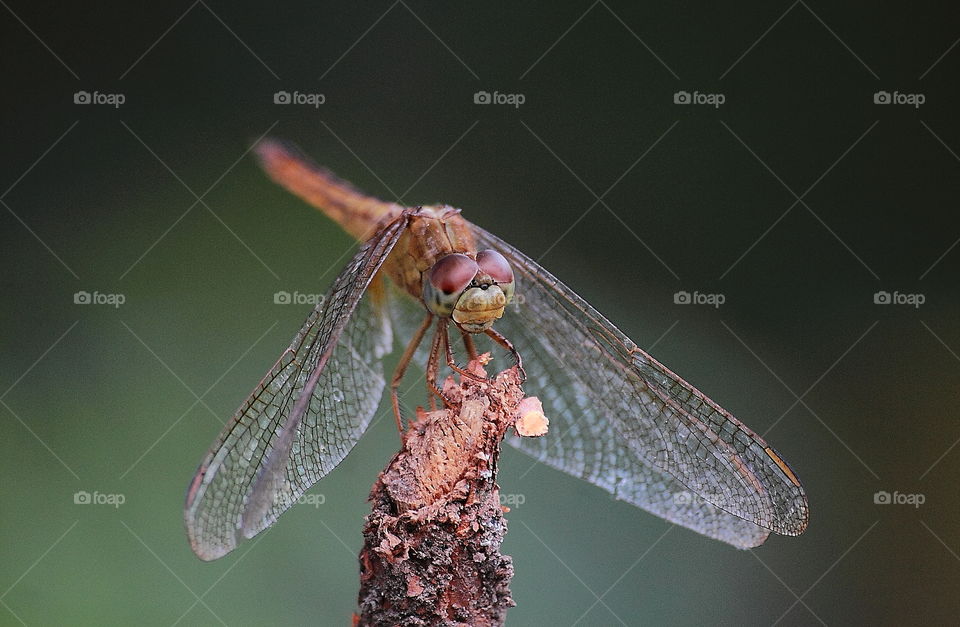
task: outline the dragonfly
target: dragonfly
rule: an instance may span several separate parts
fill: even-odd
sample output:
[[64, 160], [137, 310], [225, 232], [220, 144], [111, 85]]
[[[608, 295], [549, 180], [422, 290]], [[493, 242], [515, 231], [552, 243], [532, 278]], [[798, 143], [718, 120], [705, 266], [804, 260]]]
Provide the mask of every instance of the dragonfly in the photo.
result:
[[[183, 515], [192, 551], [203, 560], [217, 559], [264, 530], [343, 460], [368, 428], [388, 386], [392, 411], [402, 434], [398, 387], [410, 363], [423, 362], [430, 403], [446, 401], [436, 382], [444, 363], [462, 376], [479, 377], [456, 364], [458, 356], [477, 357], [479, 340], [510, 354], [541, 401], [552, 426], [544, 438], [507, 437], [507, 442], [540, 462], [588, 482], [667, 521], [742, 549], [758, 546], [772, 533], [794, 537], [804, 531], [810, 518], [807, 497], [800, 480], [781, 455], [759, 435], [647, 353], [582, 298], [517, 248], [462, 217], [460, 210], [446, 205], [407, 207], [370, 197], [310, 160], [289, 143], [266, 138], [254, 148], [262, 167], [273, 180], [326, 214], [362, 243], [288, 346], [225, 426], [201, 463], [189, 486]], [[395, 349], [407, 341], [389, 383], [382, 363]]]

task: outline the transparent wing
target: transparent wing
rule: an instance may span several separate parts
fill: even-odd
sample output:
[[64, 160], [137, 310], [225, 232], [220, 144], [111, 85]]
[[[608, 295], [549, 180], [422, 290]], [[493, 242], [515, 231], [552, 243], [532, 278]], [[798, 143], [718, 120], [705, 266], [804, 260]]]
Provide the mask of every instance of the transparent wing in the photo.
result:
[[185, 522], [192, 549], [203, 560], [215, 559], [234, 549], [241, 538], [251, 537], [269, 526], [314, 484], [341, 461], [361, 437], [379, 403], [385, 383], [380, 358], [392, 349], [392, 337], [382, 280], [378, 278], [368, 293], [367, 288], [406, 226], [406, 215], [401, 216], [368, 241], [335, 280], [323, 301], [312, 312], [289, 347], [224, 428], [200, 466], [190, 486], [185, 507]]
[[804, 531], [809, 517], [806, 496], [793, 471], [762, 438], [638, 347], [590, 305], [528, 257], [490, 233], [473, 226], [480, 248], [495, 248], [512, 263], [516, 277], [517, 301], [495, 325], [521, 352], [529, 379], [524, 388], [540, 397], [552, 425], [545, 438], [512, 438], [510, 443], [544, 463], [595, 484], [622, 500], [628, 501], [670, 521], [741, 548], [756, 546], [764, 542], [769, 531], [792, 536]]

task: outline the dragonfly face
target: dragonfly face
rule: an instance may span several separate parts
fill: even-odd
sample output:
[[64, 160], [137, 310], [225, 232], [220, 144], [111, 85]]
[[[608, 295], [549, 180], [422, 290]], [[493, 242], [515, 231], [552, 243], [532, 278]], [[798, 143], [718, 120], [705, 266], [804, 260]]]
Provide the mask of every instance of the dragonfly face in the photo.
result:
[[494, 322], [503, 315], [504, 309], [511, 301], [514, 293], [514, 277], [512, 269], [506, 259], [499, 253], [493, 250], [485, 250], [478, 253], [475, 260], [462, 253], [453, 253], [439, 259], [424, 276], [423, 295], [424, 303], [430, 312], [439, 316], [452, 318], [464, 330], [471, 333], [482, 333], [491, 328]]

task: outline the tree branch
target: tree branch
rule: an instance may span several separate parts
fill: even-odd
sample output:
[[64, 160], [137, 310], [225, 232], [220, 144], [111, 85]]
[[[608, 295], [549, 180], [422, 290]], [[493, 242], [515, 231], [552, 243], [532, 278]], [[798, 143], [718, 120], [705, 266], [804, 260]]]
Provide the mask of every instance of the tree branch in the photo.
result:
[[[372, 513], [366, 518], [361, 563], [360, 615], [354, 618], [357, 625], [502, 625], [508, 608], [514, 606], [508, 587], [513, 574], [512, 559], [499, 553], [507, 529], [499, 497], [496, 474], [502, 438], [518, 419], [518, 410], [530, 414], [528, 399], [524, 403], [517, 370], [511, 367], [491, 381], [476, 381], [464, 376], [458, 386], [450, 376], [443, 388], [451, 407], [426, 413], [421, 408], [405, 434], [402, 448], [381, 474], [371, 491]], [[483, 373], [482, 365], [475, 360], [468, 366], [472, 372]]]

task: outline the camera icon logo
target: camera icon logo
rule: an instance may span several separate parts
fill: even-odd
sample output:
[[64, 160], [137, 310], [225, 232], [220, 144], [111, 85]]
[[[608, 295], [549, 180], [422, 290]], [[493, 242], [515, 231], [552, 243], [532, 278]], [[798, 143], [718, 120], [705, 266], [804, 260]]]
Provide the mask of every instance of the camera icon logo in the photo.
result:
[[884, 305], [891, 304], [892, 300], [890, 292], [885, 291], [879, 291], [874, 294], [873, 301], [874, 299], [874, 304]]
[[874, 503], [878, 505], [886, 505], [892, 503], [892, 498], [890, 493], [885, 491], [879, 491], [874, 494]]
[[89, 92], [80, 90], [82, 91], [75, 92], [73, 96], [73, 100], [75, 104], [80, 104], [82, 105], [91, 104], [92, 100], [91, 94]]
[[477, 104], [484, 105], [491, 104], [492, 100], [491, 94], [486, 91], [479, 91], [474, 93], [474, 103]]
[[74, 503], [81, 505], [91, 504], [92, 500], [90, 493], [85, 491], [78, 491], [73, 495]]
[[290, 293], [285, 291], [279, 291], [274, 294], [274, 304], [283, 305], [287, 305], [292, 303], [292, 297]]
[[681, 491], [673, 495], [673, 500], [676, 505], [685, 505], [690, 504], [694, 501], [693, 496], [689, 491]]
[[79, 291], [74, 294], [74, 304], [92, 304], [92, 296], [89, 292], [83, 291]]
[[676, 104], [691, 104], [692, 100], [690, 92], [682, 91], [682, 90], [674, 93], [673, 98], [673, 102]]
[[274, 104], [290, 104], [292, 100], [290, 92], [280, 90], [274, 93], [273, 100]]
[[875, 92], [873, 98], [874, 104], [891, 104], [892, 101], [890, 92], [880, 90], [882, 91]]
[[674, 294], [674, 304], [691, 304], [692, 300], [690, 292], [685, 291], [679, 291]]

